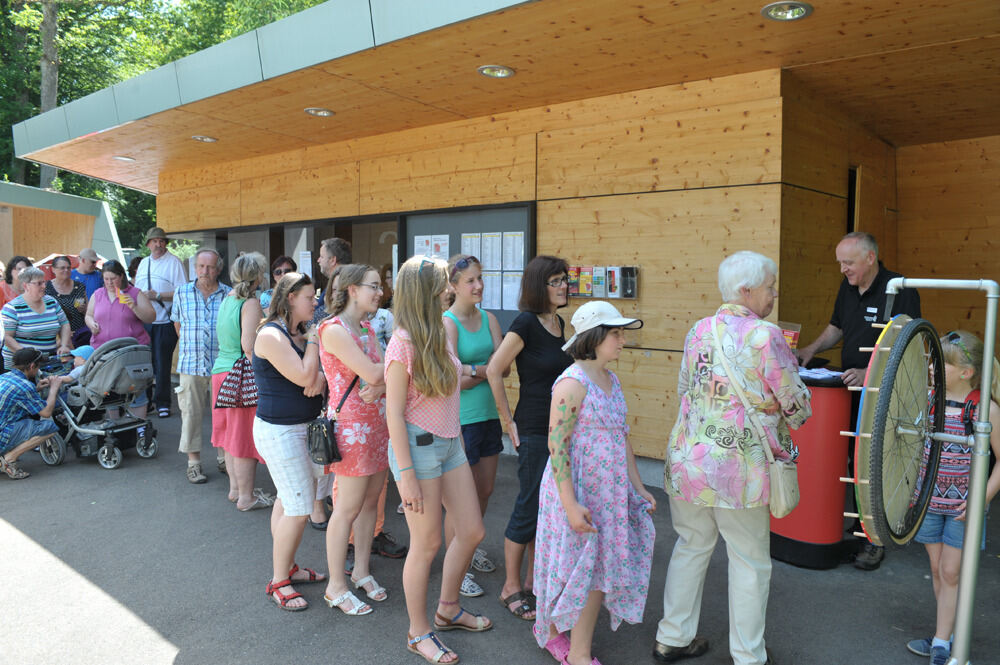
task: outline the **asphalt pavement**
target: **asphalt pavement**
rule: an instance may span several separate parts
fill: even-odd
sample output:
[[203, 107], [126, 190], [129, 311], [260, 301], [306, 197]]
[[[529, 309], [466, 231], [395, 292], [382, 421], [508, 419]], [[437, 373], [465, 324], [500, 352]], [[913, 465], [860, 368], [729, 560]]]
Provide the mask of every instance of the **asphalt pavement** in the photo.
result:
[[[192, 486], [185, 478], [185, 457], [176, 452], [181, 418], [176, 414], [165, 420], [155, 419], [160, 449], [157, 458], [143, 459], [129, 449], [119, 470], [104, 470], [93, 458], [78, 460], [71, 451], [62, 467], [47, 467], [36, 452], [21, 457], [30, 479], [15, 482], [0, 476], [0, 554], [5, 580], [0, 589], [0, 664], [32, 665], [332, 663], [336, 665], [423, 663], [404, 649], [407, 622], [401, 584], [402, 561], [375, 557], [373, 572], [390, 594], [366, 617], [348, 617], [322, 604], [323, 585], [298, 586], [311, 605], [307, 612], [281, 612], [263, 593], [270, 571], [269, 509], [240, 514], [226, 498], [228, 480], [216, 471], [212, 451], [205, 454], [208, 484]], [[933, 633], [935, 611], [926, 555], [916, 544], [890, 552], [879, 571], [861, 572], [848, 565], [825, 571], [805, 570], [775, 561], [767, 619], [767, 643], [779, 665], [915, 664], [927, 662], [905, 651], [905, 641]], [[480, 635], [455, 631], [444, 636], [465, 663], [547, 665], [556, 662], [532, 640], [531, 624], [507, 614], [497, 601], [504, 575], [501, 570], [475, 576], [487, 593], [479, 599], [463, 599], [464, 607], [492, 618], [496, 628]], [[661, 598], [667, 563], [675, 538], [662, 488], [653, 488], [661, 509], [655, 515], [657, 539], [644, 623], [611, 631], [606, 611], [601, 614], [594, 640], [594, 654], [604, 665], [653, 664], [651, 649], [662, 609]], [[974, 626], [973, 663], [1000, 663], [1000, 541], [987, 523], [987, 549], [982, 556]], [[689, 663], [729, 665], [725, 548], [720, 541], [707, 578], [699, 633], [711, 641], [710, 653]], [[503, 532], [517, 489], [515, 458], [502, 455], [495, 492], [486, 519], [485, 550], [502, 567]], [[307, 527], [297, 562], [325, 571], [324, 533]], [[403, 542], [407, 540], [405, 521], [394, 512], [398, 497], [391, 482], [386, 529]], [[429, 598], [435, 599], [440, 575], [440, 554], [432, 577]], [[264, 467], [260, 467], [257, 484], [274, 491]]]

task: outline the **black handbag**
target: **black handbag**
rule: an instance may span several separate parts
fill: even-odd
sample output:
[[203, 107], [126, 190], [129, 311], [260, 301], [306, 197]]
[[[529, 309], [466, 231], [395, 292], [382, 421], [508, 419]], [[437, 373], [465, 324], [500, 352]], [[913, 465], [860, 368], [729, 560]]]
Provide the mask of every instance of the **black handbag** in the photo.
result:
[[[307, 425], [307, 440], [310, 457], [313, 463], [323, 466], [336, 462], [340, 462], [342, 458], [336, 445], [336, 420], [332, 420], [322, 415]], [[342, 397], [334, 413], [338, 415], [352, 389], [360, 378], [356, 375]]]

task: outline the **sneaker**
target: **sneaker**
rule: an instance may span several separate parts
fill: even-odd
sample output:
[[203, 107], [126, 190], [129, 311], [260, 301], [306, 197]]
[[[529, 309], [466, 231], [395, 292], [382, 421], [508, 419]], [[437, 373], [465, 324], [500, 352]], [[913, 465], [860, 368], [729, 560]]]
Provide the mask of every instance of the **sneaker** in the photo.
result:
[[877, 546], [869, 542], [865, 544], [864, 550], [855, 557], [854, 566], [858, 569], [868, 571], [872, 571], [878, 569], [884, 557], [884, 547]]
[[224, 458], [218, 458], [217, 461], [217, 466], [219, 473], [224, 475], [228, 475], [227, 470], [226, 463]]
[[496, 570], [494, 563], [487, 557], [486, 552], [482, 549], [476, 548], [472, 562], [472, 568], [480, 572], [489, 573]]
[[467, 597], [476, 597], [481, 596], [485, 593], [481, 586], [476, 583], [473, 579], [474, 576], [470, 573], [466, 573], [460, 588], [460, 595]]
[[200, 464], [193, 464], [195, 465], [188, 464], [186, 473], [188, 481], [193, 484], [202, 484], [207, 482], [208, 478], [202, 473], [202, 469]]
[[398, 559], [406, 556], [408, 550], [407, 546], [399, 544], [388, 532], [383, 531], [373, 538], [371, 553], [393, 559]]
[[921, 638], [909, 641], [906, 645], [907, 648], [910, 652], [923, 657], [929, 657], [931, 654], [932, 642], [932, 638]]
[[930, 657], [930, 665], [947, 665], [950, 658], [950, 650], [945, 647], [938, 646], [931, 648]]

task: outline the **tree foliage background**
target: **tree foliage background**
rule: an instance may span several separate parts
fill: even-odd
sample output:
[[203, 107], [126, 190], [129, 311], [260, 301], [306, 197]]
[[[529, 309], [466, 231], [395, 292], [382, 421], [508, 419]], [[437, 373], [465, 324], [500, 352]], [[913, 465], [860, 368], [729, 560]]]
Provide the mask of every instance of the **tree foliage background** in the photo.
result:
[[[11, 126], [40, 113], [42, 4], [54, 4], [57, 11], [58, 86], [57, 105], [62, 105], [142, 73], [313, 6], [325, 0], [126, 0], [106, 2], [95, 0], [0, 0], [0, 179], [35, 186], [39, 185], [39, 167], [15, 157]], [[155, 196], [61, 170], [51, 186], [59, 191], [108, 201], [123, 245], [141, 247], [143, 233], [155, 223]]]

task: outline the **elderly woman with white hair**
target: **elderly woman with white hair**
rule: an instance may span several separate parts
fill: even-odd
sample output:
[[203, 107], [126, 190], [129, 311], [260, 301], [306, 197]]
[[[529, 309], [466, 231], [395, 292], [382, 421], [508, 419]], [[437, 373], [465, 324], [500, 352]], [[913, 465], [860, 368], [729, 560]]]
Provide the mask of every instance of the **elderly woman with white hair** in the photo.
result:
[[[764, 624], [770, 583], [768, 462], [763, 446], [769, 445], [775, 459], [793, 459], [797, 454], [788, 429], [800, 427], [811, 414], [810, 393], [799, 378], [796, 358], [777, 326], [763, 319], [771, 313], [776, 297], [776, 262], [756, 252], [741, 251], [729, 256], [719, 265], [718, 280], [724, 303], [716, 313], [697, 322], [687, 334], [678, 377], [679, 415], [668, 441], [664, 474], [673, 526], [678, 536], [669, 565], [664, 591], [664, 616], [659, 623], [653, 656], [664, 663], [705, 654], [709, 642], [696, 634], [705, 575], [719, 534], [727, 544], [730, 615], [730, 652], [735, 665], [758, 665], [771, 662], [764, 643]], [[739, 392], [740, 387], [751, 407], [748, 415]]]

